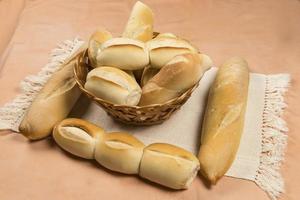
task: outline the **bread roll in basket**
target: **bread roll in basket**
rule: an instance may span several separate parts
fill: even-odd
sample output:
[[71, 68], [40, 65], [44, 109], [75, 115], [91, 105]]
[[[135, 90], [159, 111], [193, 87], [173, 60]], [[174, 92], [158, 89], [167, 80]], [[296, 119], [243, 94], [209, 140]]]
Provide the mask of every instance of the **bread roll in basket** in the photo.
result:
[[81, 91], [88, 97], [99, 105], [110, 115], [115, 119], [123, 122], [127, 124], [142, 125], [146, 125], [159, 124], [166, 120], [188, 100], [192, 93], [198, 86], [198, 82], [191, 87], [183, 93], [177, 97], [166, 102], [161, 104], [155, 104], [144, 106], [139, 106], [117, 105], [97, 97], [87, 90], [84, 87], [86, 80], [87, 75], [89, 71], [93, 69], [89, 64], [88, 55], [88, 50], [84, 50], [78, 57], [77, 62], [74, 68], [75, 78], [78, 85]]

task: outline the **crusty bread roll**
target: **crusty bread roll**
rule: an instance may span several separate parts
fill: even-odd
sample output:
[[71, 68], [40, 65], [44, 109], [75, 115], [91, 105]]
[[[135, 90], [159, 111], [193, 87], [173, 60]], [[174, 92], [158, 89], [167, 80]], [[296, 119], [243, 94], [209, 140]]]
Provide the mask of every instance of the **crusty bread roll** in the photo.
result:
[[175, 189], [187, 189], [197, 174], [199, 167], [199, 162], [197, 158], [191, 153], [181, 148], [168, 144], [159, 143], [155, 143], [148, 146], [144, 149], [144, 153], [140, 165], [140, 170], [139, 174], [140, 176], [149, 180], [163, 185]]
[[126, 38], [136, 39], [145, 42], [151, 39], [152, 39], [153, 33], [153, 21], [154, 21], [153, 17], [153, 13], [151, 9], [146, 5], [142, 3], [139, 1], [137, 1], [132, 9], [130, 16], [125, 29], [122, 36]]
[[[38, 95], [36, 97], [27, 111], [19, 127], [20, 132], [29, 139], [34, 140], [43, 138], [51, 134], [53, 128], [55, 124], [67, 117], [70, 111], [79, 97], [81, 93], [79, 89], [76, 84], [74, 77], [73, 68], [75, 61], [74, 59], [78, 53], [75, 53], [73, 57], [62, 66], [62, 68], [55, 72], [45, 85]], [[80, 48], [80, 53], [82, 50]]]
[[88, 73], [85, 85], [84, 87], [91, 93], [100, 98], [115, 104], [126, 105], [137, 105], [140, 99], [141, 93], [141, 89], [135, 79], [125, 72], [117, 68], [104, 66], [100, 67], [94, 69]]
[[228, 60], [220, 67], [214, 82], [209, 92], [208, 103], [205, 114], [202, 129], [200, 151], [198, 157], [200, 161], [201, 168], [201, 172], [211, 183], [215, 184], [226, 172], [230, 167], [235, 158], [236, 153], [238, 149], [243, 128], [244, 122], [245, 111], [247, 103], [249, 77], [249, 73], [247, 63], [243, 58], [235, 57]]
[[127, 174], [138, 174], [139, 170], [140, 161], [143, 153], [144, 144], [134, 137], [127, 133], [115, 132], [113, 133], [109, 133], [105, 135], [104, 139], [98, 142], [96, 146], [95, 154], [95, 158], [100, 164], [109, 169], [114, 171], [121, 172]]
[[212, 66], [212, 62], [210, 58], [206, 55], [202, 54], [196, 54], [189, 53], [185, 54], [176, 56], [170, 61], [151, 79], [147, 83], [142, 89], [142, 95], [140, 100], [139, 105], [143, 106], [147, 105], [154, 104], [164, 103], [178, 96], [184, 92], [198, 82], [206, 70]]
[[110, 66], [119, 68], [125, 70], [136, 70], [141, 69], [149, 63], [149, 55], [144, 43], [140, 41], [132, 39], [126, 38], [113, 38], [108, 40], [101, 45], [101, 50], [98, 51], [97, 60], [97, 66]]
[[109, 39], [113, 38], [112, 37], [111, 33], [105, 30], [98, 30], [92, 34], [89, 40], [88, 51], [88, 56], [90, 63], [91, 66], [95, 68], [96, 66], [97, 68], [97, 57], [98, 51], [100, 48], [102, 43]]
[[81, 119], [70, 118], [64, 120], [55, 126], [53, 130], [53, 137], [57, 144], [65, 150], [77, 156], [88, 159], [94, 159], [94, 155], [95, 145], [97, 141], [101, 141], [104, 135], [104, 131], [102, 128]]
[[140, 84], [142, 87], [152, 78], [159, 72], [159, 69], [151, 67], [151, 65], [149, 65], [145, 67], [142, 74], [140, 82]]
[[187, 41], [176, 37], [175, 35], [168, 33], [164, 34], [161, 34], [157, 37], [147, 42], [147, 46], [149, 53], [150, 61], [150, 65], [155, 68], [161, 68], [177, 55], [179, 55], [187, 53], [198, 53], [198, 50], [194, 47]]

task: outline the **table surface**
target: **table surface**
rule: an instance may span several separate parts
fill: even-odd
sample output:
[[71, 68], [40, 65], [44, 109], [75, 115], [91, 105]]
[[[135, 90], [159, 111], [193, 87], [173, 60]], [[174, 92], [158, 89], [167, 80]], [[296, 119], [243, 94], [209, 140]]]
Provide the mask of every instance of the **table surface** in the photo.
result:
[[[203, 52], [211, 56], [217, 66], [221, 64], [226, 58], [237, 55], [245, 57], [249, 63], [251, 71], [268, 74], [277, 73], [290, 73], [292, 77], [292, 83], [286, 97], [288, 107], [284, 115], [290, 129], [285, 159], [281, 169], [286, 185], [286, 192], [280, 198], [285, 200], [300, 199], [300, 152], [300, 108], [299, 104], [300, 98], [300, 0], [267, 0], [263, 1], [257, 0], [248, 1], [228, 0], [221, 1], [203, 0], [192, 0], [186, 1], [176, 0], [152, 1], [144, 0], [155, 12], [155, 30], [162, 32], [172, 32], [190, 40]], [[225, 177], [215, 186], [208, 189], [200, 178], [196, 178], [194, 182], [188, 190], [182, 191], [169, 190], [151, 183], [147, 184], [138, 177], [123, 175], [107, 171], [95, 163], [73, 157], [59, 149], [51, 138], [36, 142], [29, 142], [22, 135], [3, 130], [0, 134], [0, 199], [11, 200], [28, 199], [32, 200], [39, 199], [122, 199], [126, 198], [135, 199], [199, 199], [222, 200], [248, 199], [267, 200], [268, 196], [252, 182]], [[0, 105], [6, 103], [19, 93], [19, 83], [26, 75], [37, 73], [48, 61], [50, 50], [56, 47], [59, 42], [79, 36], [85, 40], [97, 28], [105, 27], [116, 36], [120, 35], [126, 23], [131, 8], [135, 1], [98, 0], [1, 0], [0, 5], [0, 26], [1, 32], [0, 53], [2, 53], [0, 63], [0, 88], [1, 94]]]

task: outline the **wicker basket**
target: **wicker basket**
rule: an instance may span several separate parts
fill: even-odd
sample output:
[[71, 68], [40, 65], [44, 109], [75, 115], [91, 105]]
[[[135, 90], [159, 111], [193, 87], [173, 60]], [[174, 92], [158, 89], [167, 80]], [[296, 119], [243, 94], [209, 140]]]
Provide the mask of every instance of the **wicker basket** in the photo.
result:
[[92, 100], [102, 107], [107, 113], [117, 120], [123, 122], [127, 124], [142, 125], [148, 125], [159, 124], [167, 119], [186, 102], [198, 85], [198, 83], [189, 89], [184, 93], [178, 97], [171, 100], [163, 104], [155, 104], [147, 106], [137, 106], [117, 105], [104, 100], [95, 96], [85, 89], [84, 86], [86, 79], [87, 74], [92, 68], [88, 64], [87, 50], [86, 50], [78, 56], [77, 61], [74, 68], [75, 78], [78, 85], [82, 92]]

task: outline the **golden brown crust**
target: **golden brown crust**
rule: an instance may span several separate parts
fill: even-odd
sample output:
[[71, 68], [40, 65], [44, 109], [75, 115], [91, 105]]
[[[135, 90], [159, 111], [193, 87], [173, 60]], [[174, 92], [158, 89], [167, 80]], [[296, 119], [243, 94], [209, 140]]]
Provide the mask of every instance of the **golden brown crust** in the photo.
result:
[[164, 66], [160, 70], [159, 72], [148, 81], [146, 85], [143, 86], [141, 99], [138, 105], [148, 105], [153, 104], [164, 103], [176, 97], [184, 92], [188, 89], [195, 85], [201, 78], [205, 71], [212, 66], [212, 62], [208, 56], [202, 54], [186, 53], [188, 54], [177, 55]]
[[[79, 97], [81, 93], [75, 82], [73, 71], [73, 64], [74, 60], [72, 60], [64, 66], [53, 75], [48, 81], [29, 107], [19, 127], [20, 132], [29, 139], [33, 140], [40, 139], [44, 138], [51, 134], [52, 129], [54, 125], [65, 118], [69, 113], [75, 103]], [[44, 120], [46, 116], [48, 120]]]
[[249, 73], [247, 63], [243, 58], [234, 57], [225, 62], [220, 68], [218, 72], [215, 80], [209, 92], [208, 102], [203, 123], [201, 138], [201, 145], [198, 157], [201, 165], [201, 173], [209, 180], [213, 183], [216, 183], [218, 179], [222, 177], [230, 167], [234, 159], [239, 146], [241, 136], [243, 129], [245, 112], [247, 101], [249, 78]]
[[198, 162], [198, 160], [196, 156], [190, 152], [184, 149], [177, 146], [165, 143], [154, 143], [149, 145], [144, 149], [146, 150], [158, 152], [166, 154], [173, 156], [182, 157], [180, 158], [186, 159], [192, 161], [194, 161]]

